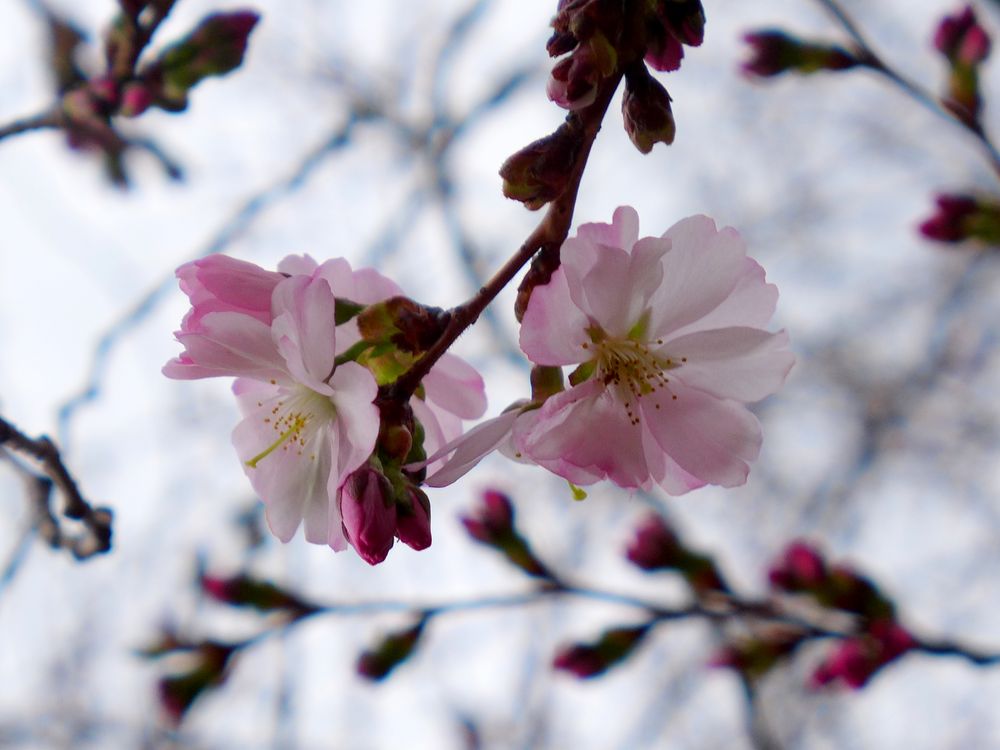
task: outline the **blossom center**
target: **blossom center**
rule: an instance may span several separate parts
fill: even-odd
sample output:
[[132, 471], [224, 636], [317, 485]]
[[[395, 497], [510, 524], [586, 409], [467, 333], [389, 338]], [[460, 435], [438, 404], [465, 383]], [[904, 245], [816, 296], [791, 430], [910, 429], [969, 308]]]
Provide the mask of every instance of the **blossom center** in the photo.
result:
[[[279, 449], [285, 451], [294, 450], [298, 456], [302, 456], [306, 448], [321, 426], [328, 424], [336, 418], [336, 409], [330, 398], [299, 384], [285, 393], [283, 398], [272, 407], [269, 414], [263, 418], [264, 423], [271, 427], [275, 434], [275, 441], [245, 463], [251, 468], [256, 468], [259, 462]], [[310, 460], [315, 460], [315, 454], [311, 453]], [[258, 402], [258, 406], [263, 406], [263, 402]]]
[[686, 358], [679, 361], [658, 354], [650, 349], [649, 344], [662, 345], [662, 340], [647, 342], [631, 337], [609, 337], [601, 332], [591, 330], [592, 343], [583, 345], [594, 353], [595, 376], [616, 392], [623, 402], [630, 422], [635, 425], [640, 422], [637, 406], [638, 400], [659, 390], [667, 388], [670, 381], [666, 374], [670, 370], [680, 367]]

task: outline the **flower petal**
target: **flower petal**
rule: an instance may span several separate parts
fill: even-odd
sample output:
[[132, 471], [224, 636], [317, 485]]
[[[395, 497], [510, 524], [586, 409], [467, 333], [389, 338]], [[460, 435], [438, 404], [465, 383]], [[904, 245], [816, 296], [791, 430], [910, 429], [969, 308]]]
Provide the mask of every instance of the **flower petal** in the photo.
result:
[[485, 412], [487, 405], [484, 382], [480, 374], [470, 365], [461, 358], [446, 352], [435, 364], [422, 381], [428, 399], [449, 412], [463, 419], [477, 419]]
[[727, 229], [719, 232], [710, 218], [703, 216], [695, 216], [680, 221], [663, 235], [671, 241], [671, 250], [663, 256], [663, 282], [651, 302], [650, 334], [652, 338], [666, 338], [675, 331], [702, 319], [722, 304], [733, 291], [747, 270], [744, 244], [735, 230]]
[[472, 469], [487, 455], [509, 438], [516, 420], [521, 414], [520, 409], [514, 409], [477, 425], [458, 438], [431, 455], [426, 463], [430, 464], [451, 453], [451, 457], [435, 472], [426, 478], [424, 484], [433, 487], [442, 487], [451, 484]]
[[687, 385], [710, 393], [721, 398], [730, 398], [745, 402], [757, 401], [777, 391], [785, 380], [795, 361], [795, 357], [789, 349], [788, 335], [784, 332], [772, 333], [756, 328], [732, 327], [716, 330], [696, 332], [670, 341], [662, 348], [676, 361], [684, 357], [688, 361], [671, 374]]
[[379, 431], [380, 421], [378, 409], [373, 402], [378, 392], [378, 387], [371, 372], [354, 362], [348, 362], [337, 367], [330, 382], [333, 391], [331, 398], [337, 411], [333, 426], [335, 450], [331, 470], [331, 483], [338, 489], [346, 476], [363, 464], [371, 454]]
[[333, 372], [336, 346], [335, 321], [335, 300], [326, 279], [294, 276], [284, 280], [276, 287], [272, 302], [274, 318], [270, 332], [275, 344], [284, 358], [288, 370], [297, 381], [320, 393], [329, 391], [326, 381]]
[[686, 387], [671, 380], [671, 388], [658, 390], [639, 399], [643, 427], [649, 431], [666, 454], [688, 473], [708, 483], [729, 487], [739, 486], [745, 483], [749, 470], [748, 462], [756, 459], [761, 445], [760, 424], [754, 415], [741, 404], [719, 398], [695, 389]]
[[175, 334], [178, 341], [184, 345], [185, 349], [181, 356], [170, 361], [163, 367], [163, 372], [168, 378], [187, 379], [218, 376], [252, 376], [265, 379], [284, 377], [284, 363], [272, 341], [269, 326], [257, 319], [240, 313], [230, 312], [209, 313], [201, 320], [197, 331], [180, 331]]
[[587, 317], [571, 299], [564, 269], [560, 268], [554, 272], [548, 284], [534, 287], [521, 326], [519, 341], [522, 350], [532, 362], [542, 365], [557, 366], [580, 363], [589, 360], [591, 356], [585, 346], [591, 341], [586, 332], [589, 322]]
[[588, 484], [605, 477], [626, 488], [649, 487], [650, 480], [642, 442], [642, 430], [630, 421], [624, 404], [600, 381], [593, 379], [549, 398], [542, 407], [531, 430], [514, 437], [517, 448], [535, 462], [577, 484]]

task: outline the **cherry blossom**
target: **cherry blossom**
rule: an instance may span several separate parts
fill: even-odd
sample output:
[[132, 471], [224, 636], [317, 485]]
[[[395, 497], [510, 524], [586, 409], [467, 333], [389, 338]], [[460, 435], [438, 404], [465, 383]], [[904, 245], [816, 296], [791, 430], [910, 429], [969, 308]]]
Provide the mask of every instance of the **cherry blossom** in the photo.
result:
[[534, 289], [523, 320], [520, 338], [521, 348], [535, 364], [551, 366], [577, 365], [569, 389], [549, 398], [529, 419], [517, 420], [512, 428], [514, 444], [523, 456], [578, 485], [590, 484], [606, 478], [625, 488], [650, 488], [654, 483], [677, 495], [709, 483], [729, 487], [743, 484], [762, 444], [759, 421], [745, 406], [777, 391], [794, 363], [786, 332], [771, 333], [764, 329], [776, 308], [777, 288], [765, 282], [764, 270], [746, 255], [745, 245], [734, 229], [718, 230], [711, 219], [699, 215], [679, 221], [661, 237], [639, 237], [638, 215], [631, 207], [617, 209], [612, 224], [586, 224], [561, 247], [561, 264], [547, 284]]

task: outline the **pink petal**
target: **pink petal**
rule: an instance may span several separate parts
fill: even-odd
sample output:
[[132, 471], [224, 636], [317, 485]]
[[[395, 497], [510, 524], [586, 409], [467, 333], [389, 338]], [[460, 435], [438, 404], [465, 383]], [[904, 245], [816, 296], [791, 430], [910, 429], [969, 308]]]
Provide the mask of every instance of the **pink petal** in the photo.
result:
[[457, 356], [445, 352], [422, 381], [428, 399], [449, 412], [463, 419], [477, 419], [486, 411], [487, 403], [483, 379], [473, 367]]
[[247, 463], [265, 451], [274, 443], [278, 436], [270, 422], [265, 422], [284, 395], [280, 390], [269, 400], [263, 401], [235, 427], [232, 437], [234, 446], [254, 489], [265, 505], [268, 524], [274, 534], [283, 542], [288, 542], [294, 535], [304, 516], [314, 514], [313, 506], [330, 503], [327, 488], [330, 446], [325, 429], [314, 432], [304, 446], [289, 443], [274, 450], [252, 468]]
[[651, 304], [653, 316], [650, 322], [650, 336], [666, 338], [670, 333], [703, 318], [720, 305], [733, 292], [746, 269], [745, 246], [734, 230], [728, 229], [718, 232], [713, 221], [709, 217], [695, 216], [679, 221], [663, 236], [671, 240], [671, 250], [663, 256], [663, 282]]
[[336, 345], [335, 322], [335, 300], [326, 279], [293, 276], [281, 282], [275, 290], [272, 303], [274, 319], [271, 329], [273, 339], [285, 360], [288, 370], [296, 380], [319, 392], [328, 392], [326, 382], [333, 372]]
[[571, 299], [564, 269], [560, 268], [554, 272], [549, 283], [535, 288], [532, 293], [523, 319], [520, 334], [520, 347], [532, 362], [542, 365], [558, 366], [586, 362], [592, 355], [583, 346], [591, 341], [585, 330], [589, 325], [587, 317]]
[[338, 489], [346, 476], [363, 464], [371, 454], [379, 431], [380, 421], [378, 409], [373, 402], [379, 389], [371, 372], [354, 362], [348, 362], [337, 367], [330, 382], [333, 392], [331, 397], [337, 412], [333, 425], [334, 441], [334, 463], [331, 469], [331, 483]]
[[642, 443], [642, 429], [630, 422], [625, 405], [598, 380], [592, 379], [580, 385], [549, 398], [540, 410], [534, 428], [516, 439], [517, 448], [535, 462], [577, 484], [588, 484], [605, 476], [625, 489], [649, 486], [649, 472]]
[[685, 357], [688, 361], [671, 375], [686, 384], [717, 396], [747, 402], [757, 401], [777, 391], [785, 380], [796, 359], [789, 349], [788, 335], [784, 332], [772, 333], [755, 328], [733, 327], [694, 333], [667, 342], [662, 349], [675, 361]]
[[708, 483], [729, 487], [739, 486], [745, 483], [749, 470], [748, 462], [757, 458], [761, 442], [761, 429], [756, 417], [743, 406], [733, 401], [723, 400], [695, 389], [685, 387], [672, 380], [670, 388], [658, 390], [640, 399], [643, 427], [650, 432], [665, 453], [688, 473]]
[[520, 409], [514, 409], [477, 425], [458, 438], [431, 455], [426, 463], [430, 464], [451, 453], [451, 457], [434, 473], [427, 477], [424, 484], [433, 487], [442, 487], [451, 484], [472, 469], [487, 455], [494, 450], [510, 436], [515, 421], [521, 414]]
[[696, 321], [672, 331], [670, 335], [675, 337], [696, 331], [738, 326], [765, 328], [774, 313], [778, 297], [778, 291], [775, 285], [766, 283], [764, 270], [757, 262], [750, 258], [745, 258], [739, 279], [731, 292], [718, 306]]
[[299, 275], [311, 276], [318, 266], [315, 260], [307, 254], [302, 255], [289, 255], [279, 262], [277, 269], [280, 273], [292, 276]]
[[639, 237], [639, 217], [635, 209], [629, 206], [621, 206], [615, 210], [611, 224], [601, 223], [585, 223], [578, 228], [577, 235], [580, 239], [596, 244], [629, 250]]
[[279, 273], [268, 271], [252, 263], [217, 254], [182, 265], [177, 271], [181, 289], [189, 296], [197, 318], [204, 314], [201, 308], [208, 306], [213, 311], [243, 312], [259, 319], [266, 323], [270, 323], [270, 301], [274, 288], [284, 277]]
[[249, 375], [268, 378], [283, 375], [283, 363], [272, 341], [269, 326], [253, 317], [233, 312], [219, 312], [206, 315], [200, 323], [200, 330], [196, 332], [179, 331], [176, 335], [177, 340], [185, 346], [185, 351], [180, 357], [168, 362], [162, 371], [169, 377], [183, 379], [217, 376], [238, 376]]

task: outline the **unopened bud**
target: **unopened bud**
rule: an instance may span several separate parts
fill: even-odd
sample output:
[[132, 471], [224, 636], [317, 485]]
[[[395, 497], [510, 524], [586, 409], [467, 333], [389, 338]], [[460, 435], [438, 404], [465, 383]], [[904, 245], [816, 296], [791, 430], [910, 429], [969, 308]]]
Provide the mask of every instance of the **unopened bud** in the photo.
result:
[[574, 122], [563, 123], [555, 132], [528, 145], [507, 159], [500, 168], [500, 175], [503, 179], [503, 192], [506, 197], [520, 201], [529, 209], [535, 210], [558, 197], [566, 188], [576, 164], [584, 138], [579, 125]]
[[126, 117], [136, 117], [144, 113], [153, 104], [153, 96], [148, 87], [140, 82], [134, 81], [125, 85], [122, 92], [119, 114]]
[[379, 681], [385, 678], [398, 666], [408, 659], [413, 653], [419, 640], [426, 622], [426, 618], [421, 618], [419, 622], [411, 628], [388, 635], [374, 648], [366, 651], [359, 657], [356, 667], [358, 675], [374, 681]]
[[779, 30], [765, 30], [748, 34], [743, 38], [751, 47], [751, 58], [741, 66], [745, 74], [762, 77], [776, 76], [787, 71], [808, 74], [823, 70], [836, 71], [847, 69], [859, 64], [858, 59], [839, 46], [805, 41], [789, 35]]
[[563, 391], [565, 386], [561, 367], [536, 365], [532, 368], [530, 377], [532, 401], [543, 402], [548, 398]]
[[985, 29], [979, 23], [971, 4], [956, 15], [943, 18], [934, 35], [934, 46], [953, 63], [974, 66], [984, 61], [990, 53], [991, 41]]
[[656, 15], [668, 33], [682, 43], [688, 46], [699, 46], [703, 43], [705, 24], [706, 20], [701, 0], [660, 0], [657, 7]]
[[659, 515], [651, 515], [640, 524], [632, 541], [625, 552], [629, 561], [646, 571], [668, 569], [675, 566], [682, 553], [682, 548], [675, 534]]
[[348, 477], [340, 491], [340, 506], [345, 536], [361, 557], [372, 566], [384, 561], [394, 542], [396, 527], [396, 507], [391, 483], [381, 472], [370, 466], [363, 466]]
[[595, 677], [602, 674], [631, 655], [651, 627], [647, 625], [612, 629], [603, 633], [599, 640], [592, 644], [576, 644], [560, 651], [554, 659], [553, 666], [557, 669], [569, 672], [582, 679]]
[[622, 109], [625, 130], [638, 150], [645, 154], [651, 151], [655, 143], [661, 142], [668, 145], [674, 141], [676, 128], [670, 104], [671, 99], [665, 88], [649, 74], [645, 66], [640, 63], [627, 73], [625, 92], [622, 101]]
[[429, 499], [423, 491], [415, 487], [408, 487], [403, 501], [397, 501], [396, 535], [400, 541], [416, 550], [423, 550], [430, 546], [432, 541], [430, 520], [431, 516], [431, 509]]

